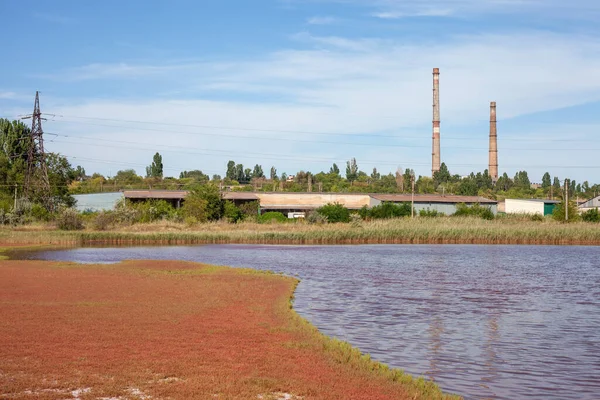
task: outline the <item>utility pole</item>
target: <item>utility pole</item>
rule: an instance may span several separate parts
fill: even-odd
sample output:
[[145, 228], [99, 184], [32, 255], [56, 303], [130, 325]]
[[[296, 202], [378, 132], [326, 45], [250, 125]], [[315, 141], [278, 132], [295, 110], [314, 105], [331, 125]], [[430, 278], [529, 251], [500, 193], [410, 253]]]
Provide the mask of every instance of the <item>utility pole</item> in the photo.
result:
[[16, 211], [17, 205], [17, 191], [18, 185], [16, 184], [15, 183], [14, 200], [14, 207], [13, 211]]
[[37, 189], [41, 192], [41, 196], [44, 202], [48, 203], [50, 199], [50, 189], [43, 140], [43, 133], [41, 121], [46, 119], [41, 117], [42, 114], [40, 110], [39, 99], [39, 92], [36, 91], [35, 103], [32, 115], [25, 116], [21, 119], [32, 119], [31, 138], [31, 142], [28, 150], [27, 163], [27, 170], [25, 180], [25, 185], [24, 192], [25, 196], [30, 197]]
[[411, 184], [412, 188], [411, 205], [411, 218], [415, 219], [414, 218], [414, 206], [415, 178], [414, 170], [411, 170]]
[[568, 215], [569, 197], [569, 180], [567, 179], [565, 179], [565, 184], [564, 182], [565, 188], [565, 221], [568, 221]]

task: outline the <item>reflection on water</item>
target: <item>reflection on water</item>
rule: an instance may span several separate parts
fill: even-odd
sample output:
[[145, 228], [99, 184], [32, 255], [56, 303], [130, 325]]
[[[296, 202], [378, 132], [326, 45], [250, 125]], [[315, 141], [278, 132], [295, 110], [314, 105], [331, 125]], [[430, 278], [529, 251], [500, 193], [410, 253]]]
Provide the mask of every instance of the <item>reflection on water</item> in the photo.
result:
[[176, 259], [271, 270], [297, 276], [303, 279], [296, 292], [295, 308], [326, 334], [348, 341], [379, 360], [417, 375], [426, 375], [447, 390], [475, 399], [600, 399], [600, 251], [599, 247], [497, 246], [269, 246], [213, 245], [190, 247], [90, 248], [22, 254], [23, 257], [90, 262], [113, 262], [125, 259]]

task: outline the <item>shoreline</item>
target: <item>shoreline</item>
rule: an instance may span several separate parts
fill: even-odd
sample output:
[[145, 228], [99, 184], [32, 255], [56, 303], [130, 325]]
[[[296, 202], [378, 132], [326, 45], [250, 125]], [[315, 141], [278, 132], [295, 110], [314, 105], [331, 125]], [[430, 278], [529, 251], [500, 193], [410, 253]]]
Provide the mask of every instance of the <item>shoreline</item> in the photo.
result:
[[451, 224], [441, 221], [400, 221], [365, 223], [357, 226], [337, 224], [318, 226], [299, 224], [210, 224], [192, 229], [178, 224], [152, 224], [105, 231], [61, 231], [44, 227], [33, 229], [0, 229], [0, 242], [15, 245], [24, 244], [85, 246], [90, 245], [180, 245], [220, 244], [325, 245], [391, 244], [441, 245], [445, 244], [502, 245], [523, 245], [600, 246], [600, 225], [580, 224], [512, 223], [475, 220], [453, 220]]
[[[61, 301], [56, 303], [37, 298], [42, 295], [33, 292], [12, 298], [11, 302], [0, 302], [4, 315], [23, 312], [23, 306], [34, 312], [38, 309], [37, 302], [72, 323], [39, 332], [38, 321], [29, 326], [19, 318], [11, 319], [7, 338], [13, 332], [14, 343], [0, 353], [10, 352], [13, 359], [19, 356], [19, 346], [27, 343], [28, 333], [37, 344], [38, 354], [33, 353], [26, 347], [20, 350], [30, 354], [22, 360], [22, 365], [0, 365], [5, 372], [18, 368], [27, 370], [27, 357], [47, 357], [45, 343], [54, 340], [51, 331], [87, 329], [88, 343], [74, 344], [68, 338], [54, 344], [54, 351], [71, 353], [70, 344], [84, 352], [99, 339], [91, 337], [89, 328], [95, 323], [90, 317], [101, 321], [121, 311], [116, 309], [103, 310], [104, 305], [117, 301], [129, 316], [128, 307], [138, 313], [140, 300], [136, 296], [147, 284], [158, 285], [155, 290], [165, 290], [164, 285], [176, 284], [178, 288], [192, 281], [195, 287], [210, 280], [210, 285], [202, 288], [210, 293], [211, 303], [227, 309], [236, 315], [245, 315], [246, 332], [237, 325], [240, 321], [220, 311], [214, 315], [204, 311], [200, 318], [204, 323], [203, 339], [209, 333], [217, 336], [215, 346], [233, 342], [236, 348], [229, 350], [243, 354], [252, 353], [252, 347], [262, 343], [267, 354], [256, 354], [257, 359], [278, 359], [272, 370], [261, 374], [278, 376], [278, 369], [288, 369], [293, 378], [282, 375], [268, 383], [265, 388], [255, 389], [256, 382], [236, 376], [240, 372], [222, 363], [211, 367], [220, 370], [237, 383], [232, 390], [230, 381], [223, 389], [210, 389], [229, 398], [247, 398], [237, 392], [241, 390], [253, 390], [253, 397], [274, 398], [284, 393], [291, 399], [314, 398], [327, 399], [333, 393], [356, 399], [364, 398], [366, 392], [374, 399], [457, 399], [461, 397], [442, 393], [437, 385], [421, 377], [417, 378], [375, 361], [349, 344], [323, 334], [293, 309], [294, 294], [299, 281], [295, 278], [263, 271], [211, 266], [197, 263], [174, 261], [126, 261], [107, 266], [103, 265], [37, 261], [2, 261], [3, 265], [0, 275], [6, 275], [5, 285], [23, 285], [44, 275], [49, 287], [62, 287], [75, 279], [85, 282], [106, 282], [106, 287], [100, 286], [96, 291], [76, 293], [60, 293]], [[80, 377], [77, 384], [62, 382], [51, 388], [31, 388], [34, 382], [40, 382], [40, 371], [33, 371], [31, 375], [24, 373], [8, 386], [19, 398], [19, 390], [59, 391], [84, 389], [101, 397], [113, 389], [103, 381], [89, 382]], [[64, 370], [63, 378], [68, 380], [70, 365], [92, 355], [73, 354], [54, 366], [54, 376]], [[136, 381], [120, 388], [121, 392], [132, 387], [149, 394], [159, 392], [162, 397], [170, 391], [162, 385], [145, 385]], [[128, 281], [132, 293], [126, 294], [136, 301], [129, 304], [105, 288]], [[126, 332], [123, 338], [104, 338], [103, 349], [129, 340]], [[111, 368], [123, 368], [125, 378], [129, 373], [125, 367], [128, 362], [126, 356], [123, 362], [112, 360]], [[81, 296], [86, 298], [86, 311], [81, 315], [72, 307], [82, 302]], [[160, 301], [178, 312], [182, 305], [176, 302], [171, 305], [168, 296]], [[162, 324], [165, 334], [180, 334], [169, 324]], [[132, 346], [138, 346], [140, 339], [137, 326], [130, 326], [135, 332]], [[187, 314], [181, 316], [183, 322], [198, 311], [190, 308]], [[175, 378], [192, 385], [192, 375]], [[46, 310], [38, 317], [49, 324], [58, 324], [53, 320], [46, 320]], [[111, 328], [102, 324], [100, 335], [110, 334]], [[253, 336], [251, 347], [244, 347], [248, 335]], [[155, 316], [151, 316], [141, 324], [156, 323]], [[264, 344], [280, 340], [280, 345], [274, 347]], [[212, 285], [220, 286], [220, 291], [210, 292]], [[259, 365], [247, 365], [247, 371], [255, 370]], [[195, 350], [200, 353], [210, 350], [203, 346]], [[302, 358], [298, 366], [289, 358]], [[331, 381], [322, 381], [322, 374], [330, 376]], [[134, 351], [142, 354], [146, 351], [144, 346]], [[78, 368], [92, 368], [88, 364], [83, 362]], [[207, 296], [203, 291], [196, 291], [196, 296]], [[318, 375], [314, 373], [313, 368], [322, 369]], [[181, 390], [182, 383], [172, 390]], [[241, 338], [237, 336], [240, 332], [246, 333]], [[272, 289], [265, 293], [264, 286]], [[151, 340], [164, 340], [163, 336]], [[164, 346], [169, 347], [171, 342], [165, 342]], [[148, 298], [148, 304], [156, 300]], [[96, 368], [104, 367], [101, 362]], [[6, 353], [0, 359], [7, 359]], [[103, 358], [100, 352], [96, 357]]]

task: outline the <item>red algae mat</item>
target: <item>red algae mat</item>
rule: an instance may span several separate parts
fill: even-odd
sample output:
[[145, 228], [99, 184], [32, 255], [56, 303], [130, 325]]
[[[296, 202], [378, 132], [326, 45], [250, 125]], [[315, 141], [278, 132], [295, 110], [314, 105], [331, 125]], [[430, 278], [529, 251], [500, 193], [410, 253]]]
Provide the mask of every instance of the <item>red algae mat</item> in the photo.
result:
[[95, 265], [34, 261], [0, 261], [0, 398], [5, 399], [240, 399], [398, 399], [419, 398], [399, 383], [335, 360], [324, 349], [321, 337], [290, 310], [289, 301], [297, 281], [291, 278], [191, 263], [164, 261], [130, 261], [113, 265]]

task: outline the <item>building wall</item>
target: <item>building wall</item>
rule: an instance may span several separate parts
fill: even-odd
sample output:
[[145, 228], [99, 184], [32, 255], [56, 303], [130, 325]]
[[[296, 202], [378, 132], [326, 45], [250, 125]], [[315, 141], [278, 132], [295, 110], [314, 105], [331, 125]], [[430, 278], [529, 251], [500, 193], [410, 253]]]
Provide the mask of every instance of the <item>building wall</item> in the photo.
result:
[[505, 209], [507, 214], [534, 214], [545, 215], [544, 208], [545, 203], [543, 202], [531, 201], [519, 199], [505, 199]]
[[[436, 211], [442, 213], [446, 215], [451, 215], [455, 213], [457, 209], [457, 203], [452, 203], [446, 202], [442, 203], [430, 202], [423, 202], [415, 201], [414, 204], [415, 213], [418, 214], [421, 210]], [[496, 215], [498, 211], [498, 208], [496, 204], [483, 204], [482, 206], [490, 208], [494, 215]], [[381, 204], [383, 202], [372, 197], [370, 207], [373, 207]], [[470, 206], [471, 204], [467, 204]]]
[[116, 193], [100, 193], [92, 194], [74, 195], [76, 202], [76, 209], [81, 212], [90, 210], [91, 211], [105, 211], [114, 209], [114, 208], [119, 200], [123, 199], [123, 193], [120, 192]]
[[336, 194], [314, 193], [292, 193], [288, 192], [268, 193], [264, 193], [256, 192], [255, 195], [259, 197], [261, 208], [277, 207], [281, 208], [287, 206], [291, 209], [301, 209], [304, 207], [311, 208], [320, 207], [328, 203], [339, 203], [348, 208], [355, 209], [359, 209], [366, 205], [369, 206], [371, 197], [365, 194]]

